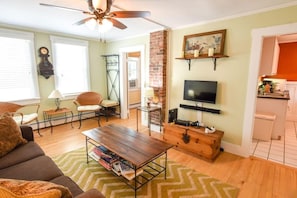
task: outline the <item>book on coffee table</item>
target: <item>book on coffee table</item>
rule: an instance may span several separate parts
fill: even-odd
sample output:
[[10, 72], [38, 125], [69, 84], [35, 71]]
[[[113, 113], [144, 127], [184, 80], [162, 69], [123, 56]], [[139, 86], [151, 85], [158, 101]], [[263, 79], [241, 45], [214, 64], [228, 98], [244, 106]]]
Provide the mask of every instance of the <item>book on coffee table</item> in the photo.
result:
[[[135, 173], [133, 169], [133, 173], [130, 173], [122, 174], [123, 178], [124, 176], [127, 180], [131, 180], [134, 179], [135, 175]], [[136, 176], [141, 175], [139, 174], [143, 173], [143, 169], [141, 168], [139, 169], [137, 169], [136, 172]]]
[[112, 171], [118, 175], [119, 177], [121, 175], [120, 162], [121, 161], [117, 161], [113, 163], [112, 166]]
[[134, 168], [133, 170], [132, 165], [127, 161], [124, 160], [120, 161], [120, 169], [122, 174], [125, 174], [134, 173]]

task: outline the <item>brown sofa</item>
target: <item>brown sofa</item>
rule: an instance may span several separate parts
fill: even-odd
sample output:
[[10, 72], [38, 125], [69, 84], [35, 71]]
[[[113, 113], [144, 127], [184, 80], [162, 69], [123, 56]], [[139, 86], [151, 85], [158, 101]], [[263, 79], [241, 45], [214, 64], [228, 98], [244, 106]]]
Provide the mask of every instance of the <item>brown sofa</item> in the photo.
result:
[[29, 141], [28, 143], [21, 145], [17, 147], [12, 151], [0, 158], [0, 178], [10, 179], [25, 180], [33, 181], [34, 180], [39, 180], [46, 181], [61, 185], [67, 187], [70, 191], [74, 197], [81, 198], [91, 197], [89, 198], [100, 198], [104, 197], [98, 190], [94, 189], [84, 192], [73, 180], [66, 176], [61, 171], [50, 157], [46, 156], [42, 149], [38, 144], [34, 142], [34, 138], [32, 128], [29, 126], [21, 126], [22, 137]]

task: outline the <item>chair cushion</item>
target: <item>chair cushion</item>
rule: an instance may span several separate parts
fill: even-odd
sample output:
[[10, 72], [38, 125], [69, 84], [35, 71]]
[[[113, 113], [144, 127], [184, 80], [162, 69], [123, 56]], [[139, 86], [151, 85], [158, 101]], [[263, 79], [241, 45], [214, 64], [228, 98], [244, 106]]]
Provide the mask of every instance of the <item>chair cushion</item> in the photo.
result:
[[24, 139], [21, 134], [20, 128], [17, 124], [12, 118], [12, 117], [6, 114], [3, 114], [0, 118], [0, 157], [4, 156], [5, 155], [11, 151], [16, 147], [19, 145], [27, 143], [27, 140]]
[[38, 114], [37, 113], [33, 113], [31, 114], [23, 115], [23, 122], [22, 120], [22, 116], [18, 115], [13, 117], [13, 118], [16, 122], [18, 125], [25, 124], [29, 123], [34, 120], [38, 117]]
[[104, 107], [109, 107], [118, 106], [119, 104], [119, 102], [118, 101], [108, 100], [103, 100], [100, 105]]
[[86, 105], [82, 106], [79, 106], [77, 109], [77, 111], [96, 111], [100, 109], [101, 107], [98, 105]]

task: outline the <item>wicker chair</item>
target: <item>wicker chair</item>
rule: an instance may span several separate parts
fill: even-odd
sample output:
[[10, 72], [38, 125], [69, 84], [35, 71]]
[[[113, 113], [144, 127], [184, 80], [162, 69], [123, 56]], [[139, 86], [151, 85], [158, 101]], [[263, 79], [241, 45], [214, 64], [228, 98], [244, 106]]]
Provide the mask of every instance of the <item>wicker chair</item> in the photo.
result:
[[[79, 128], [81, 128], [81, 124], [82, 114], [86, 112], [95, 112], [95, 116], [97, 111], [98, 112], [101, 108], [100, 103], [101, 105], [102, 100], [103, 100], [101, 95], [99, 93], [93, 92], [84, 92], [77, 96], [77, 98], [73, 101], [77, 108], [78, 114], [79, 123]], [[100, 124], [100, 115], [98, 115], [98, 126], [102, 126]]]
[[[37, 125], [37, 130], [39, 135], [41, 136], [40, 131], [38, 117], [38, 113], [40, 105], [38, 104], [21, 105], [13, 103], [7, 102], [0, 102], [0, 114], [4, 113], [8, 113], [12, 115], [14, 120], [15, 120], [18, 125], [29, 124], [35, 121]], [[34, 107], [35, 108], [35, 112], [28, 113], [27, 107], [28, 108]]]

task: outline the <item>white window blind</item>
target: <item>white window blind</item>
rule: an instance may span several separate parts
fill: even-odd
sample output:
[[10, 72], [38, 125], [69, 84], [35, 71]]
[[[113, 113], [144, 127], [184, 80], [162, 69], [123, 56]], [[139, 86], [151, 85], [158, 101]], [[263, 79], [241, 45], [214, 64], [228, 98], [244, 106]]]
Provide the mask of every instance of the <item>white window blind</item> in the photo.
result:
[[69, 96], [76, 95], [82, 92], [89, 91], [89, 71], [88, 56], [88, 42], [86, 41], [51, 36], [52, 47], [53, 53], [53, 60], [55, 72], [55, 85], [58, 90], [65, 96]]
[[37, 102], [34, 100], [39, 100], [39, 93], [37, 77], [37, 71], [35, 59], [34, 48], [34, 37], [32, 33], [2, 29], [0, 27], [0, 52], [1, 56], [0, 61], [0, 101], [21, 101], [23, 100]]

